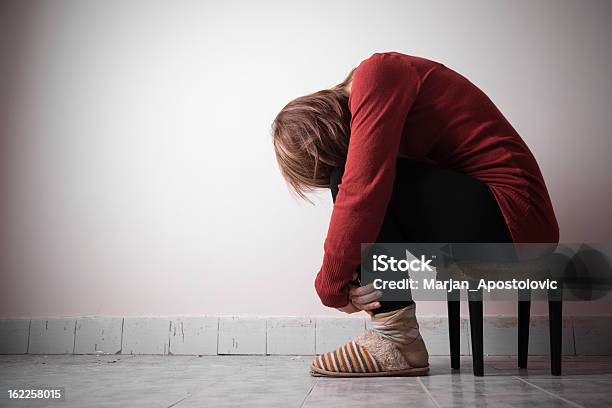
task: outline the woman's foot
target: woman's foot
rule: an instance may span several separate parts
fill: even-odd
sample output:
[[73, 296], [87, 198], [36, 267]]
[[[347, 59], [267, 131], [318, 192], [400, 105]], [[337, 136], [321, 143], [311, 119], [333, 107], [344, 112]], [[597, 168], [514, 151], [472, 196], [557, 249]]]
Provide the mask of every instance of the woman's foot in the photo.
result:
[[315, 357], [310, 367], [312, 376], [356, 377], [373, 376], [407, 376], [426, 375], [429, 371], [427, 350], [418, 329], [418, 324], [414, 313], [415, 305], [413, 304], [404, 308], [390, 312], [377, 314], [372, 317], [372, 328], [336, 350]]

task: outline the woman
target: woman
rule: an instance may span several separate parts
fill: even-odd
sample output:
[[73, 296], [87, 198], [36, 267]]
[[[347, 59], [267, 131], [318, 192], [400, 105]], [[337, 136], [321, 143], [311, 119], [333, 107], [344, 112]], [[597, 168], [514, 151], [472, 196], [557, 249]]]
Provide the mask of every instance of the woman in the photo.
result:
[[548, 192], [536, 160], [520, 136], [488, 97], [466, 78], [437, 62], [396, 52], [375, 53], [355, 67], [343, 82], [332, 88], [298, 98], [287, 104], [277, 116], [272, 126], [274, 147], [281, 172], [294, 191], [304, 198], [307, 192], [321, 188], [331, 188], [334, 206], [325, 243], [322, 266], [315, 279], [315, 288], [323, 304], [347, 313], [366, 311], [372, 316], [372, 328], [338, 349], [315, 358], [311, 366], [311, 374], [334, 376], [419, 375], [428, 373], [428, 354], [418, 329], [413, 302], [378, 302], [381, 293], [370, 285], [361, 287], [354, 284], [360, 262], [360, 244], [374, 242], [512, 242], [518, 259], [532, 257], [520, 243], [535, 242], [557, 244], [559, 230]]

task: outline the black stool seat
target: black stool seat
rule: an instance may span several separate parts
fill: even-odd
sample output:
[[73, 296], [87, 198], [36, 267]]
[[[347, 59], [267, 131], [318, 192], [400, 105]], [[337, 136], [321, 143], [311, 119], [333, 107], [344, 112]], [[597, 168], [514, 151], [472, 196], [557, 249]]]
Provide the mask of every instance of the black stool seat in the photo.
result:
[[[555, 279], [561, 276], [567, 262], [567, 257], [561, 254], [552, 253], [541, 257], [520, 262], [457, 261], [452, 267], [444, 270], [454, 279], [470, 281], [489, 280], [527, 279], [536, 280]], [[561, 375], [562, 315], [562, 283], [559, 279], [557, 290], [548, 290], [550, 343], [551, 369], [552, 375]], [[469, 313], [474, 375], [479, 376], [484, 375], [483, 356], [483, 320], [482, 289], [468, 291]], [[518, 313], [518, 367], [527, 368], [530, 315], [531, 293], [529, 289], [519, 290]], [[459, 369], [460, 365], [460, 321], [459, 292], [452, 291], [447, 294], [449, 321], [449, 338], [452, 369]]]

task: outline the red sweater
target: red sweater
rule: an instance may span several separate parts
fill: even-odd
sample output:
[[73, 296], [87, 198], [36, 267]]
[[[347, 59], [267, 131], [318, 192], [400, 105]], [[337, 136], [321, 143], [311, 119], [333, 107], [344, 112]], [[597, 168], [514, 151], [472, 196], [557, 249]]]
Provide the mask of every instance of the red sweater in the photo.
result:
[[429, 160], [448, 168], [468, 174], [485, 183], [492, 191], [500, 207], [514, 242], [558, 242], [559, 230], [548, 192], [536, 160], [520, 136], [488, 97], [466, 78], [437, 62], [396, 52], [375, 53], [360, 63], [354, 73], [349, 101], [351, 134], [344, 174], [334, 206], [325, 243], [323, 263], [315, 281], [315, 288], [324, 305], [331, 307], [342, 307], [348, 304], [348, 283], [360, 262], [360, 244], [376, 242], [393, 188], [396, 158], [402, 156]]

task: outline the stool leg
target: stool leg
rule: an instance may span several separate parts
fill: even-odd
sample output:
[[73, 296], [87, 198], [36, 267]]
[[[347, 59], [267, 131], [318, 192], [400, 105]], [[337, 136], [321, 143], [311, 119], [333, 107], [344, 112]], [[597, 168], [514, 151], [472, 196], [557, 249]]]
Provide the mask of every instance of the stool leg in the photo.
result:
[[447, 302], [448, 306], [449, 337], [451, 361], [451, 368], [459, 370], [460, 366], [460, 301], [450, 300]]
[[474, 376], [484, 376], [483, 345], [483, 313], [482, 290], [470, 291], [468, 293], [471, 337], [473, 361]]
[[518, 311], [518, 364], [519, 368], [527, 368], [530, 320], [530, 295], [530, 290], [519, 292]]
[[551, 374], [557, 376], [561, 375], [562, 340], [562, 301], [549, 301], [549, 319], [550, 341]]

